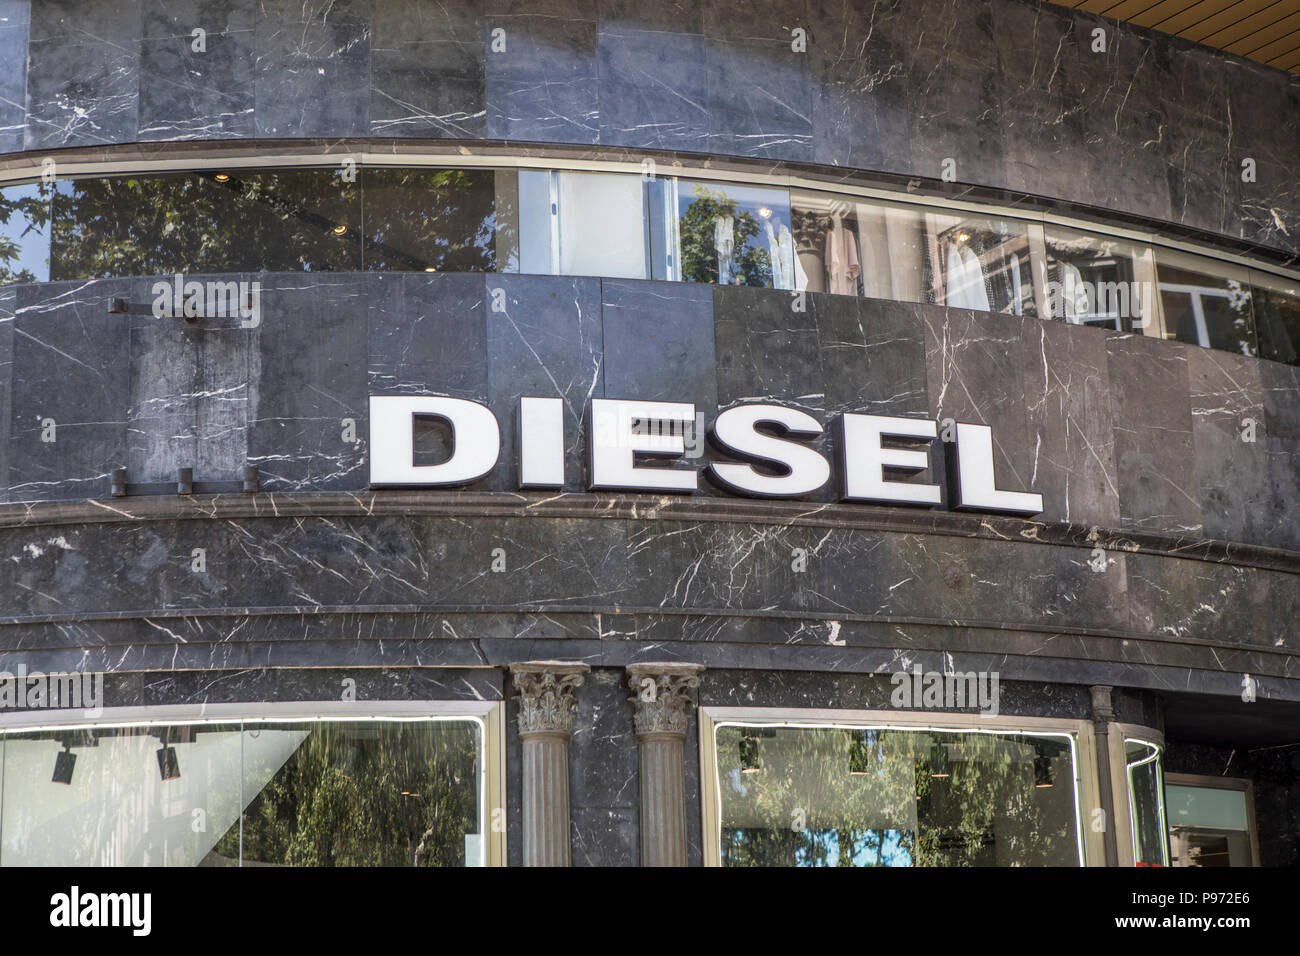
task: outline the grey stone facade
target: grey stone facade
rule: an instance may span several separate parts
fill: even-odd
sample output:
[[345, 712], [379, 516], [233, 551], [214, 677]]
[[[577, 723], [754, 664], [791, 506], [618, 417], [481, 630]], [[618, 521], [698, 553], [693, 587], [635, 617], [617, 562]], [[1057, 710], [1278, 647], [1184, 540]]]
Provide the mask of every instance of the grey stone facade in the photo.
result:
[[[359, 679], [359, 699], [506, 699], [509, 860], [523, 863], [521, 746], [508, 666], [543, 659], [588, 664], [569, 745], [573, 864], [634, 864], [640, 859], [638, 749], [624, 667], [649, 661], [702, 664], [701, 705], [885, 709], [889, 673], [912, 667], [1001, 672], [1005, 713], [1088, 718], [1088, 684], [1115, 685], [1122, 721], [1162, 728], [1162, 694], [1196, 694], [1222, 708], [1239, 706], [1244, 674], [1256, 681], [1261, 723], [1296, 721], [1300, 681], [1300, 369], [1164, 340], [963, 310], [810, 293], [797, 315], [783, 292], [613, 279], [481, 274], [262, 274], [262, 325], [189, 328], [107, 311], [112, 298], [147, 304], [152, 276], [0, 287], [0, 669], [106, 670], [109, 706], [335, 697], [339, 674]], [[1300, 255], [1300, 79], [1147, 31], [1020, 0], [725, 2], [314, 0], [0, 2], [0, 167], [38, 166], [41, 156], [160, 157], [183, 141], [346, 140], [384, 150], [389, 139], [456, 141], [505, 152], [671, 157], [924, 180], [923, 190], [1120, 216], [1245, 243], [1282, 262]], [[795, 404], [825, 423], [846, 410], [990, 424], [1000, 481], [1043, 494], [1045, 513], [1031, 520], [837, 503], [833, 486], [798, 502], [747, 501], [706, 485], [694, 496], [593, 495], [586, 491], [582, 424], [592, 398], [692, 401], [707, 416], [743, 400]], [[458, 492], [373, 491], [368, 488], [368, 395], [446, 395], [486, 403], [502, 422], [502, 459], [486, 479]], [[521, 395], [564, 399], [569, 481], [561, 494], [517, 491], [514, 417]], [[238, 482], [246, 463], [259, 466], [259, 494], [109, 497], [112, 469], [127, 467], [130, 482], [170, 482], [184, 466], [201, 482]], [[1262, 757], [1261, 818], [1279, 835], [1296, 813], [1294, 766]], [[699, 743], [693, 718], [684, 740], [687, 862], [701, 862]], [[1171, 769], [1210, 767], [1221, 756], [1208, 741], [1171, 744]], [[1267, 862], [1296, 862], [1296, 841], [1278, 838]], [[1089, 52], [1092, 27], [1109, 30], [1109, 53]], [[957, 158], [957, 184], [937, 182], [945, 157]], [[208, 30], [207, 54], [189, 50], [194, 26]], [[1258, 182], [1240, 182], [1244, 157], [1258, 161]], [[509, 57], [492, 52], [494, 30], [503, 29]], [[945, 445], [936, 442], [934, 474], [944, 474]], [[790, 49], [796, 29], [807, 30], [807, 51]]]

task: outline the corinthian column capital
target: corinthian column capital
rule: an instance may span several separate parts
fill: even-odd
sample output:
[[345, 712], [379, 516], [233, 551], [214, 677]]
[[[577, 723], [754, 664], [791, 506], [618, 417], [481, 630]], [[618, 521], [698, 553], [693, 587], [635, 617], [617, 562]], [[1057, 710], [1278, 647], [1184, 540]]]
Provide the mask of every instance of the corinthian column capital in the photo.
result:
[[576, 662], [552, 661], [534, 661], [512, 664], [510, 668], [515, 686], [520, 694], [520, 707], [518, 721], [520, 735], [547, 733], [572, 734], [577, 689], [590, 669], [588, 665]]
[[705, 666], [691, 663], [666, 662], [634, 664], [627, 667], [628, 685], [632, 693], [630, 700], [634, 706], [634, 723], [637, 737], [648, 734], [672, 734], [685, 737], [691, 714], [696, 705], [697, 692]]

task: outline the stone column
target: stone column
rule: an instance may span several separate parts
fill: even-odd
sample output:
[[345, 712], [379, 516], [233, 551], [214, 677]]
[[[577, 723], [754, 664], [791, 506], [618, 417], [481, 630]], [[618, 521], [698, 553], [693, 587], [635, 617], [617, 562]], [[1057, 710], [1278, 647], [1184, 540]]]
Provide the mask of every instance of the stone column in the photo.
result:
[[571, 866], [569, 772], [569, 743], [573, 727], [573, 713], [576, 706], [575, 691], [591, 668], [580, 662], [536, 661], [510, 665], [514, 683], [520, 694], [518, 725], [522, 751], [522, 797], [523, 865], [528, 866]]
[[1117, 819], [1111, 771], [1109, 745], [1109, 724], [1115, 720], [1112, 696], [1112, 687], [1108, 685], [1092, 685], [1090, 689], [1095, 743], [1097, 754], [1098, 782], [1100, 802], [1106, 824], [1104, 832], [1105, 865], [1109, 867], [1118, 866], [1118, 849], [1115, 823]]
[[704, 667], [695, 663], [636, 663], [627, 667], [628, 683], [635, 709], [634, 720], [639, 753], [641, 866], [687, 866], [686, 813], [684, 786], [684, 741]]

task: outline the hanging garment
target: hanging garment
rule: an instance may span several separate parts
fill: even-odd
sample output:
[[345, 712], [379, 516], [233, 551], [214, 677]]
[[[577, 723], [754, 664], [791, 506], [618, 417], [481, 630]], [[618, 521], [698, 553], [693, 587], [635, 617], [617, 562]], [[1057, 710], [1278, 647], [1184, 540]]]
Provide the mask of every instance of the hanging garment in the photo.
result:
[[715, 248], [718, 260], [718, 284], [732, 284], [732, 278], [734, 270], [734, 220], [730, 217], [720, 217], [715, 222]]
[[861, 270], [858, 257], [856, 241], [851, 231], [844, 228], [842, 219], [837, 213], [832, 220], [832, 226], [827, 235], [826, 267], [827, 271], [827, 291], [839, 294], [857, 295], [857, 279]]
[[989, 301], [982, 270], [977, 258], [969, 248], [950, 245], [947, 260], [946, 305], [957, 308], [966, 308], [981, 311], [990, 311]]
[[1013, 314], [1018, 315], [1023, 315], [1022, 297], [1023, 291], [1020, 270], [1020, 260], [1016, 254], [1012, 254], [1010, 258], [1010, 271], [1013, 299], [1012, 304]]
[[789, 228], [783, 223], [777, 230], [769, 219], [764, 224], [768, 239], [770, 259], [772, 264], [773, 287], [779, 289], [795, 289], [795, 262], [793, 236]]

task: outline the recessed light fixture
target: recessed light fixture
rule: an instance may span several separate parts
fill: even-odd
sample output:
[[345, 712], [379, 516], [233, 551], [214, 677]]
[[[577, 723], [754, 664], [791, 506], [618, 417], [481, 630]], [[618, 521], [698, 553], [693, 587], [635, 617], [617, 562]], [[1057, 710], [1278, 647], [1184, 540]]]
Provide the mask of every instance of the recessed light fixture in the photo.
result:
[[218, 173], [213, 177], [217, 182], [222, 183], [228, 182], [230, 178], [228, 174], [222, 173]]
[[340, 224], [335, 226], [332, 230], [333, 234], [337, 236], [341, 236], [345, 234], [347, 230], [347, 226], [344, 224]]
[[772, 209], [768, 207], [761, 207], [757, 210], [759, 214], [762, 218], [767, 219], [771, 217], [773, 213]]
[[436, 267], [432, 266], [427, 266], [424, 271], [427, 273], [433, 273], [437, 271]]
[[969, 241], [970, 237], [969, 233], [960, 233], [957, 239], [961, 242], [965, 242]]

